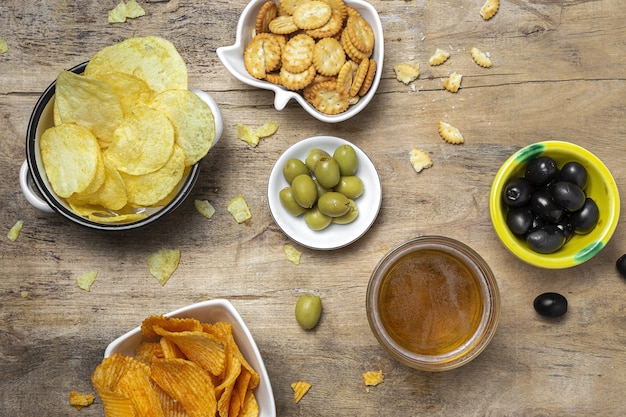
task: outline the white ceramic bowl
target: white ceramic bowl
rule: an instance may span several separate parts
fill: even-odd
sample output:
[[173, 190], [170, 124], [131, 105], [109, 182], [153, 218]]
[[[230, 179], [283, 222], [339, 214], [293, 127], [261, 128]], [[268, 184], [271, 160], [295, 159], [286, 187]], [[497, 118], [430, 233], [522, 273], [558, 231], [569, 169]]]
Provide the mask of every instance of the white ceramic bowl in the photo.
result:
[[[268, 200], [271, 213], [276, 223], [285, 234], [300, 245], [313, 249], [328, 250], [344, 247], [354, 242], [367, 232], [377, 217], [382, 201], [382, 186], [376, 169], [370, 158], [357, 146], [341, 138], [330, 136], [318, 136], [305, 139], [291, 146], [277, 160], [270, 174], [268, 185]], [[322, 231], [314, 231], [307, 226], [302, 216], [295, 217], [282, 206], [279, 197], [280, 190], [289, 185], [283, 176], [282, 169], [286, 161], [291, 158], [297, 158], [304, 161], [310, 150], [316, 148], [324, 150], [331, 155], [338, 146], [349, 143], [354, 149], [358, 158], [358, 168], [355, 174], [364, 182], [364, 193], [355, 200], [360, 214], [355, 221], [346, 225], [332, 224]]]
[[[200, 170], [200, 162], [196, 163], [186, 171], [179, 184], [177, 195], [165, 206], [147, 208], [145, 212], [148, 216], [140, 220], [130, 222], [105, 224], [92, 221], [74, 212], [67, 203], [53, 192], [44, 171], [39, 146], [39, 140], [44, 131], [53, 125], [53, 112], [56, 81], [51, 83], [41, 96], [36, 104], [28, 124], [26, 143], [26, 159], [22, 165], [20, 171], [19, 179], [22, 192], [29, 203], [35, 208], [45, 212], [55, 212], [75, 223], [94, 229], [110, 231], [122, 231], [139, 228], [155, 222], [178, 207], [190, 193], [198, 177]], [[223, 121], [219, 107], [215, 100], [207, 93], [199, 90], [192, 89], [210, 108], [213, 114], [215, 123], [215, 135], [213, 146], [217, 143], [223, 131]], [[79, 74], [83, 73], [88, 62], [84, 62], [68, 70]]]
[[[250, 332], [239, 313], [229, 301], [224, 299], [213, 299], [184, 307], [166, 314], [169, 317], [178, 317], [182, 318], [191, 317], [203, 322], [213, 323], [219, 321], [230, 322], [236, 343], [247, 361], [260, 374], [260, 384], [254, 391], [259, 407], [259, 417], [276, 417], [276, 407], [271, 385], [263, 360], [256, 344]], [[108, 345], [103, 356], [107, 357], [115, 353], [131, 356], [135, 356], [135, 349], [142, 341], [146, 340], [142, 334], [139, 326], [121, 336]]]
[[316, 108], [306, 101], [300, 93], [291, 91], [272, 83], [252, 77], [245, 68], [243, 60], [243, 55], [246, 45], [253, 37], [255, 33], [255, 24], [257, 15], [261, 7], [267, 0], [252, 0], [244, 9], [238, 22], [235, 45], [217, 48], [217, 54], [223, 64], [232, 75], [242, 82], [251, 86], [275, 92], [274, 107], [279, 111], [284, 109], [290, 100], [296, 100], [305, 111], [318, 120], [329, 123], [342, 122], [354, 116], [363, 110], [374, 97], [382, 74], [384, 54], [384, 40], [382, 26], [379, 15], [373, 6], [362, 0], [345, 0], [345, 4], [357, 10], [365, 20], [369, 23], [373, 30], [375, 38], [375, 45], [371, 58], [376, 60], [377, 68], [374, 81], [367, 94], [360, 98], [358, 103], [349, 107], [345, 112], [335, 115], [329, 115], [319, 112]]

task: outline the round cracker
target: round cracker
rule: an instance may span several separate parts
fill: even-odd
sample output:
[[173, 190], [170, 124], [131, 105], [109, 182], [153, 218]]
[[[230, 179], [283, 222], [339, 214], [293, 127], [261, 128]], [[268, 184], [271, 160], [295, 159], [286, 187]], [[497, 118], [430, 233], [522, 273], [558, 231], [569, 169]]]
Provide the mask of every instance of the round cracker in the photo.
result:
[[345, 53], [339, 41], [333, 38], [325, 38], [318, 41], [315, 45], [313, 56], [313, 62], [318, 72], [323, 75], [330, 76], [337, 75], [346, 61]]
[[332, 10], [329, 4], [319, 0], [311, 0], [298, 5], [292, 14], [294, 22], [299, 28], [304, 30], [315, 29], [320, 27], [327, 23], [331, 16]]
[[346, 110], [349, 105], [349, 94], [342, 88], [338, 88], [337, 83], [333, 81], [327, 81], [314, 85], [310, 92], [310, 103], [319, 111], [325, 114], [338, 114]]
[[294, 73], [299, 73], [304, 71], [310, 67], [313, 62], [313, 58], [315, 45], [315, 40], [306, 34], [299, 34], [288, 40], [282, 54], [282, 67], [288, 71]]
[[278, 16], [278, 8], [272, 0], [266, 1], [258, 12], [255, 24], [255, 29], [257, 34], [270, 32], [269, 25], [272, 20]]

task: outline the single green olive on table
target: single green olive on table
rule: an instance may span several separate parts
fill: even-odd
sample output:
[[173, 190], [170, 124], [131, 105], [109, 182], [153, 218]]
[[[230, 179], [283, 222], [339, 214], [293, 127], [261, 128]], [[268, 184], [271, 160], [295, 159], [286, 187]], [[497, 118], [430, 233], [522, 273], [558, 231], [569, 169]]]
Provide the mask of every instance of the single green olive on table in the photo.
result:
[[308, 330], [313, 328], [318, 324], [322, 311], [322, 304], [320, 296], [308, 293], [300, 296], [296, 303], [295, 312], [296, 319], [299, 325], [304, 329]]

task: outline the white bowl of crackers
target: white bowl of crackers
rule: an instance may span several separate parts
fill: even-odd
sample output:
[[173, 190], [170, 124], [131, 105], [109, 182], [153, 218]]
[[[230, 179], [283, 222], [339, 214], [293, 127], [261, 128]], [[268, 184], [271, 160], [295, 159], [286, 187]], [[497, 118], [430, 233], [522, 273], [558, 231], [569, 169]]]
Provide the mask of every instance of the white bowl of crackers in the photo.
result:
[[199, 175], [200, 162], [220, 137], [223, 127], [220, 110], [214, 99], [205, 92], [188, 88], [186, 64], [171, 42], [159, 37], [130, 38], [102, 49], [89, 61], [62, 72], [44, 92], [36, 104], [28, 125], [26, 143], [27, 157], [20, 172], [20, 183], [24, 196], [34, 207], [47, 212], [56, 212], [73, 222], [93, 229], [118, 231], [133, 229], [153, 223], [178, 207], [189, 194]]
[[122, 415], [121, 408], [127, 407], [127, 415], [135, 415], [133, 407], [160, 408], [169, 412], [164, 415], [238, 415], [268, 417], [276, 417], [276, 408], [271, 385], [262, 357], [250, 332], [239, 313], [229, 301], [224, 299], [214, 299], [193, 304], [163, 315], [149, 316], [142, 321], [141, 325], [118, 338], [106, 348], [103, 361], [94, 370], [91, 380], [103, 403], [106, 415]]
[[235, 45], [217, 48], [218, 56], [229, 72], [240, 81], [255, 87], [274, 91], [274, 107], [281, 111], [292, 99], [299, 103], [305, 111], [318, 120], [329, 123], [342, 122], [354, 116], [364, 109], [374, 96], [381, 78], [384, 54], [384, 41], [381, 21], [375, 8], [363, 0], [252, 0], [245, 8], [238, 22]]

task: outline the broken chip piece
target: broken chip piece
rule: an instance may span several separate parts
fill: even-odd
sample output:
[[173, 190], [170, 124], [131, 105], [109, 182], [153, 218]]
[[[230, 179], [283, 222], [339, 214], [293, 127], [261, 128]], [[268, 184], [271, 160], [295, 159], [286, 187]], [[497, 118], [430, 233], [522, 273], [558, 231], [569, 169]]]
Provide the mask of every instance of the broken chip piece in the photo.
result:
[[76, 279], [77, 284], [79, 288], [85, 291], [89, 292], [91, 287], [95, 281], [96, 278], [99, 271], [95, 270], [94, 271], [90, 271], [80, 275]]
[[181, 253], [180, 250], [170, 249], [161, 249], [150, 254], [147, 258], [147, 262], [150, 272], [163, 287], [166, 283], [178, 267], [180, 260]]
[[4, 53], [8, 52], [8, 46], [7, 42], [3, 39], [0, 39], [0, 54], [4, 54]]
[[384, 380], [384, 376], [382, 370], [378, 370], [380, 371], [370, 371], [362, 373], [362, 377], [364, 382], [366, 386], [375, 386], [383, 382]]
[[413, 148], [409, 153], [409, 158], [414, 170], [418, 173], [427, 168], [431, 167], [434, 164], [429, 154], [421, 149]]
[[291, 262], [296, 265], [299, 265], [302, 253], [296, 249], [293, 245], [288, 245], [288, 244], [284, 246], [284, 248], [285, 254], [287, 259]]
[[20, 234], [23, 227], [23, 222], [22, 220], [18, 220], [14, 225], [15, 226], [12, 226], [7, 235], [7, 238], [11, 241], [16, 241], [18, 238]]
[[205, 217], [209, 219], [213, 216], [216, 210], [215, 209], [210, 203], [208, 200], [200, 200], [196, 199], [195, 201], [194, 199], [194, 205], [197, 211]]
[[227, 208], [233, 217], [238, 223], [242, 223], [248, 220], [252, 217], [249, 207], [244, 197], [240, 194], [229, 202]]
[[146, 15], [144, 9], [134, 0], [128, 0], [126, 3], [122, 0], [116, 7], [108, 12], [108, 23], [121, 23], [125, 22], [129, 18], [135, 18]]
[[312, 384], [302, 381], [298, 381], [291, 383], [292, 390], [294, 391], [294, 402], [297, 404], [309, 390], [311, 388]]
[[73, 406], [78, 410], [84, 407], [91, 405], [94, 401], [94, 395], [90, 393], [84, 394], [85, 393], [80, 393], [76, 391], [70, 391], [69, 398], [69, 404]]

